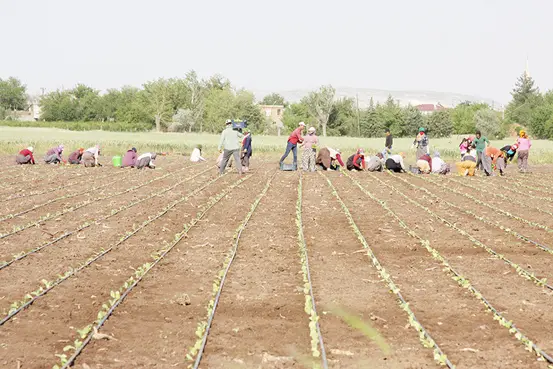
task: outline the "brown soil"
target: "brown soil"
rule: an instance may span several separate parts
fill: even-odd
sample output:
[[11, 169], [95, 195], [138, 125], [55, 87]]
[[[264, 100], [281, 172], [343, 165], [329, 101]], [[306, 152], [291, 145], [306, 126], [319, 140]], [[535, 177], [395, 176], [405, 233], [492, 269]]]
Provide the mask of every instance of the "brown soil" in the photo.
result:
[[[547, 368], [488, 313], [480, 302], [442, 270], [442, 266], [377, 203], [360, 190], [347, 176], [328, 172], [303, 175], [303, 224], [320, 327], [330, 368], [436, 368], [432, 350], [422, 346], [416, 331], [408, 325], [408, 318], [364, 251], [325, 179], [330, 178], [374, 253], [398, 286], [418, 319], [457, 368]], [[215, 168], [182, 162], [182, 158], [166, 157], [157, 161], [162, 169], [141, 171], [110, 168], [7, 167], [0, 170], [3, 186], [0, 192], [0, 218], [54, 200], [20, 217], [0, 221], [0, 234], [86, 201], [116, 194], [130, 187], [145, 184], [139, 189], [94, 202], [0, 240], [0, 260], [10, 260], [14, 254], [34, 248], [85, 223], [110, 214], [112, 210], [144, 198], [197, 174], [171, 191], [138, 204], [0, 270], [0, 311], [4, 317], [11, 304], [39, 287], [42, 279], [51, 280], [87, 260], [90, 256], [117, 243], [121, 237], [174, 202], [218, 177]], [[200, 368], [302, 368], [302, 359], [311, 357], [308, 314], [304, 311], [305, 302], [295, 219], [299, 173], [278, 172], [239, 240], [237, 256], [229, 271], [209, 336]], [[212, 286], [234, 242], [235, 232], [277, 166], [272, 163], [256, 167], [247, 179], [212, 207], [179, 244], [152, 270], [115, 311], [100, 330], [116, 340], [93, 340], [77, 359], [75, 368], [186, 368], [191, 363], [184, 358], [196, 341], [197, 324], [207, 320], [207, 307], [212, 297]], [[553, 353], [553, 342], [548, 323], [553, 320], [552, 292], [518, 275], [516, 271], [395, 192], [391, 186], [539, 277], [553, 281], [553, 255], [436, 200], [388, 174], [348, 173], [391, 209], [412, 230], [428, 241], [498, 309], [545, 352]], [[216, 180], [189, 200], [180, 203], [100, 259], [67, 280], [0, 327], [0, 368], [52, 368], [63, 348], [78, 337], [76, 330], [92, 323], [112, 290], [118, 289], [156, 251], [171, 241], [208, 201], [240, 178], [233, 172]], [[452, 191], [469, 194], [495, 207], [553, 228], [552, 217], [534, 208], [553, 212], [553, 201], [525, 197], [516, 191], [536, 196], [553, 197], [552, 167], [536, 167], [531, 175], [518, 175], [510, 165], [508, 178], [425, 177], [401, 176], [418, 187], [424, 187], [441, 198], [553, 248], [553, 233], [501, 214]], [[377, 329], [391, 350], [386, 354], [376, 343], [332, 313], [337, 306]], [[76, 185], [39, 195], [1, 201], [14, 193], [24, 195], [57, 187], [60, 182]], [[169, 172], [175, 175], [144, 184]], [[496, 197], [482, 190], [505, 195], [509, 200]], [[59, 197], [76, 193], [83, 193], [67, 200]], [[108, 187], [92, 189], [113, 181]], [[540, 187], [535, 191], [522, 186]]]

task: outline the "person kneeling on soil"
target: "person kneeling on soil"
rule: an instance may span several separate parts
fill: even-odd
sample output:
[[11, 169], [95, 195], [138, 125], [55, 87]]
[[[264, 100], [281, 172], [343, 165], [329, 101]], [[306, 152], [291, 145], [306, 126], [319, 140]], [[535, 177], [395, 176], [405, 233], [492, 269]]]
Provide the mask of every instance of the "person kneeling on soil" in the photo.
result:
[[438, 151], [435, 151], [434, 156], [432, 159], [432, 173], [445, 175], [449, 173], [450, 171], [450, 166], [442, 160]]
[[489, 146], [484, 150], [483, 162], [484, 172], [486, 176], [490, 176], [494, 175], [495, 168], [499, 170], [501, 176], [503, 176], [506, 164], [504, 154], [500, 149]]
[[399, 155], [392, 155], [387, 159], [385, 163], [386, 169], [397, 173], [406, 172], [404, 161], [405, 155], [402, 151]]
[[348, 158], [346, 165], [348, 170], [353, 171], [353, 170], [360, 171], [366, 170], [366, 165], [364, 155], [364, 150], [362, 149], [358, 149], [356, 153]]
[[100, 166], [102, 165], [98, 163], [98, 157], [100, 153], [100, 149], [99, 145], [90, 148], [85, 151], [82, 156], [82, 163], [83, 163], [85, 167], [91, 167]]
[[64, 149], [64, 145], [59, 145], [58, 147], [52, 148], [47, 152], [45, 157], [44, 158], [45, 163], [50, 164], [58, 164], [62, 162], [64, 162], [62, 156], [62, 154]]
[[155, 169], [155, 164], [154, 160], [156, 159], [157, 155], [156, 153], [150, 153], [148, 152], [141, 155], [137, 158], [137, 162], [136, 165], [137, 169], [142, 169], [146, 167], [150, 168], [151, 169]]
[[84, 152], [84, 150], [83, 148], [79, 148], [79, 149], [71, 153], [68, 159], [68, 163], [71, 164], [77, 165], [81, 163], [82, 156]]
[[35, 164], [35, 161], [33, 155], [33, 151], [34, 151], [33, 147], [28, 147], [28, 148], [21, 150], [17, 156], [16, 157], [16, 163], [21, 165], [26, 164]]
[[367, 170], [371, 172], [380, 171], [382, 171], [384, 166], [383, 159], [383, 154], [381, 153], [377, 153], [377, 154], [368, 158], [367, 157], [366, 164]]
[[122, 159], [121, 168], [129, 168], [127, 167], [133, 168], [136, 166], [137, 156], [137, 149], [134, 147], [132, 148], [126, 152]]
[[474, 145], [472, 145], [467, 153], [463, 157], [461, 161], [456, 163], [456, 167], [458, 172], [458, 175], [463, 176], [474, 176], [476, 167], [477, 167], [478, 153]]
[[340, 150], [338, 149], [333, 149], [328, 147], [320, 149], [315, 162], [317, 166], [318, 164], [324, 170], [337, 170], [341, 167], [346, 167], [341, 157]]
[[202, 147], [202, 145], [197, 145], [193, 150], [190, 156], [190, 161], [196, 163], [204, 161], [206, 161], [206, 159], [202, 157], [201, 153]]
[[432, 159], [428, 154], [424, 154], [418, 159], [416, 164], [418, 169], [421, 174], [428, 174], [432, 172]]

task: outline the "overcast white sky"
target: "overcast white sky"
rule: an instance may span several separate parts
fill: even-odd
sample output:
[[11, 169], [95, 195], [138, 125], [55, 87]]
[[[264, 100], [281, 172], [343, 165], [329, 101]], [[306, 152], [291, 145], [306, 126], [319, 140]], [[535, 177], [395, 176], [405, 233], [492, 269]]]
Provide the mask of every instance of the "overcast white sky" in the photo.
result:
[[144, 81], [161, 77], [183, 76], [189, 69], [195, 69], [202, 77], [221, 72], [236, 85], [255, 90], [283, 90], [312, 88], [330, 83], [337, 87], [375, 88], [394, 90], [426, 90], [472, 94], [507, 102], [516, 77], [523, 72], [528, 54], [531, 74], [542, 90], [553, 89], [553, 0], [467, 0], [461, 1], [427, 0], [339, 0], [282, 0], [278, 1], [244, 0], [0, 0], [0, 78], [15, 76], [21, 78], [33, 93], [43, 86], [49, 90], [84, 83], [99, 89], [129, 85], [139, 86]]

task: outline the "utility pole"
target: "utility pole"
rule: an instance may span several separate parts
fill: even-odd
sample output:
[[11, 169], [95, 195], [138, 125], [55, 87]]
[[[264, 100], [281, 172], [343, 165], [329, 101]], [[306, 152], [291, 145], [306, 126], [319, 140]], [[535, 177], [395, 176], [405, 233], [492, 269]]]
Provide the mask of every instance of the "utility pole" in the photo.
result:
[[361, 137], [360, 128], [360, 117], [359, 106], [359, 102], [358, 93], [356, 93], [356, 97], [357, 113], [357, 123], [358, 133], [358, 137]]
[[45, 90], [45, 89], [46, 88], [42, 87], [40, 88], [42, 92], [41, 95], [42, 96], [44, 96]]

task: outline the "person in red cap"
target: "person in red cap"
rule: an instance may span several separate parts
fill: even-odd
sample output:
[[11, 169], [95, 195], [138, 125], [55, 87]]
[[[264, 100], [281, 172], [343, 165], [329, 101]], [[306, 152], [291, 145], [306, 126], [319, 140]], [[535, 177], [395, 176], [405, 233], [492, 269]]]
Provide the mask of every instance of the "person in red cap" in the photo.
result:
[[298, 143], [303, 143], [303, 138], [302, 133], [305, 126], [305, 122], [300, 122], [298, 127], [291, 133], [288, 139], [287, 144], [286, 150], [284, 154], [281, 158], [279, 163], [282, 168], [282, 166], [284, 161], [287, 157], [292, 150], [293, 156], [293, 163], [295, 168], [297, 165], [297, 147]]
[[21, 150], [17, 156], [16, 159], [17, 164], [35, 164], [35, 161], [33, 155], [33, 151], [34, 151], [33, 147], [28, 147], [28, 148]]
[[354, 170], [361, 171], [366, 170], [366, 165], [364, 157], [364, 150], [362, 149], [358, 149], [356, 153], [348, 158], [348, 159], [346, 163], [347, 169], [351, 171]]

